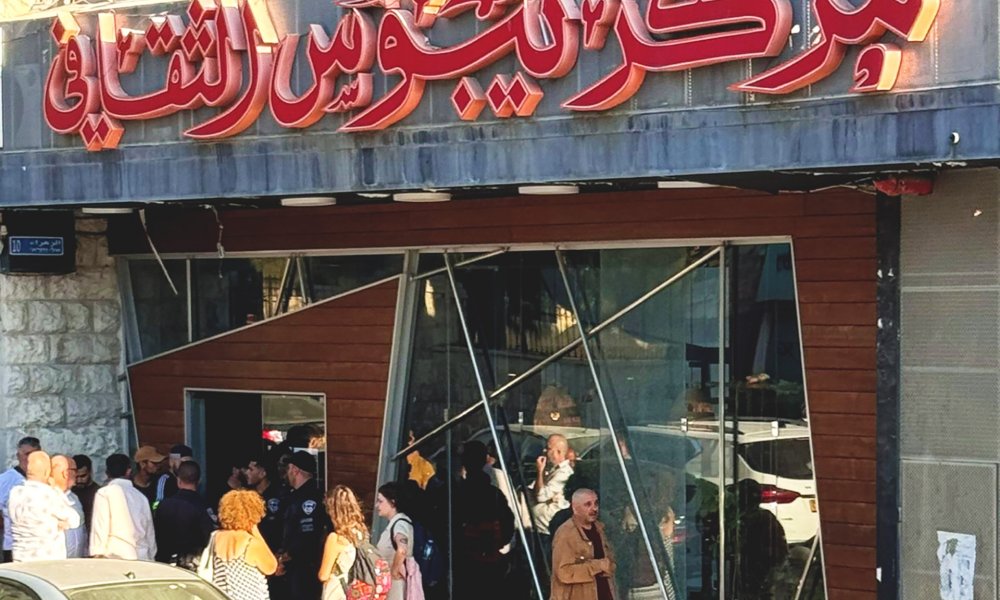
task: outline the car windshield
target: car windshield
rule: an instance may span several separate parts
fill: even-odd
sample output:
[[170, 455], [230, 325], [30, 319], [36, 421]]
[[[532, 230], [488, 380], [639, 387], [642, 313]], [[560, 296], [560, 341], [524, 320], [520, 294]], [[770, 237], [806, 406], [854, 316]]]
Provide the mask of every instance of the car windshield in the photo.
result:
[[794, 439], [777, 439], [745, 444], [739, 447], [739, 451], [750, 467], [758, 472], [777, 475], [779, 477], [795, 479], [811, 479], [813, 475], [809, 440], [804, 437]]
[[227, 600], [226, 596], [213, 587], [203, 582], [195, 581], [185, 582], [159, 582], [114, 584], [69, 590], [64, 593], [70, 600]]

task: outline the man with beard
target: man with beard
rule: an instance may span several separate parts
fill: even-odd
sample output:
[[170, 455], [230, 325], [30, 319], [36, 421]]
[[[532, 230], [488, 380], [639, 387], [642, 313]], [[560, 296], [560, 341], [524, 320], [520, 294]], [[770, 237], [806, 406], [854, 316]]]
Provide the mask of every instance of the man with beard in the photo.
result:
[[330, 520], [324, 508], [324, 493], [317, 488], [314, 477], [317, 470], [316, 457], [305, 451], [297, 451], [291, 457], [287, 471], [287, 480], [292, 490], [288, 497], [285, 512], [281, 562], [287, 574], [290, 596], [296, 600], [314, 600], [320, 597], [322, 587], [317, 575], [321, 561], [325, 539], [331, 528]]
[[598, 495], [592, 490], [583, 487], [573, 494], [571, 504], [573, 516], [556, 531], [553, 541], [551, 600], [614, 600], [612, 587], [615, 565], [604, 531], [604, 525], [598, 520], [599, 506]]
[[[275, 555], [279, 555], [283, 540], [284, 528], [284, 512], [286, 508], [287, 490], [273, 475], [274, 469], [273, 464], [258, 458], [249, 461], [243, 472], [248, 487], [258, 492], [264, 499], [266, 513], [258, 527], [261, 534], [271, 550]], [[283, 576], [272, 576], [267, 578], [271, 600], [283, 600], [288, 597], [288, 578]]]

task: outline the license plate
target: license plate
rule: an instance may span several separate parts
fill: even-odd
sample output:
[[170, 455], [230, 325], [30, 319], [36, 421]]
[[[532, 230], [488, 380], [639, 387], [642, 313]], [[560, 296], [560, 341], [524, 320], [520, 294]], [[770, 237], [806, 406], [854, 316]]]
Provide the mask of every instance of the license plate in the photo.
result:
[[809, 502], [810, 511], [814, 513], [817, 512], [817, 501], [814, 499], [810, 499]]

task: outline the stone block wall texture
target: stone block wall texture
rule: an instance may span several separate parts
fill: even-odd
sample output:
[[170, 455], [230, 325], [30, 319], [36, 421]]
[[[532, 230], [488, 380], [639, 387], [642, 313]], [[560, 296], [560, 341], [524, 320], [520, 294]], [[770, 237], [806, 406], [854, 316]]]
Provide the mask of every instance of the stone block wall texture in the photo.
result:
[[77, 218], [77, 272], [67, 275], [0, 275], [0, 468], [13, 464], [16, 441], [27, 434], [39, 437], [46, 452], [90, 455], [99, 474], [103, 472], [103, 461], [108, 455], [126, 448], [121, 417], [125, 390], [117, 375], [124, 372], [120, 298], [114, 260], [108, 256], [105, 219]]

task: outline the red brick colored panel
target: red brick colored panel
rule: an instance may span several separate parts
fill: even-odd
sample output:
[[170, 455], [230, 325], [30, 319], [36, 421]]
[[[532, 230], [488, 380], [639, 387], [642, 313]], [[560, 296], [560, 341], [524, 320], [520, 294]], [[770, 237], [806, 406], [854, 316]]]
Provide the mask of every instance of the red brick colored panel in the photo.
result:
[[184, 438], [184, 388], [325, 393], [328, 407], [327, 448], [329, 481], [354, 486], [370, 505], [375, 488], [386, 393], [398, 281], [394, 281], [320, 304], [171, 353], [129, 368], [140, 444], [155, 444], [162, 452]]

